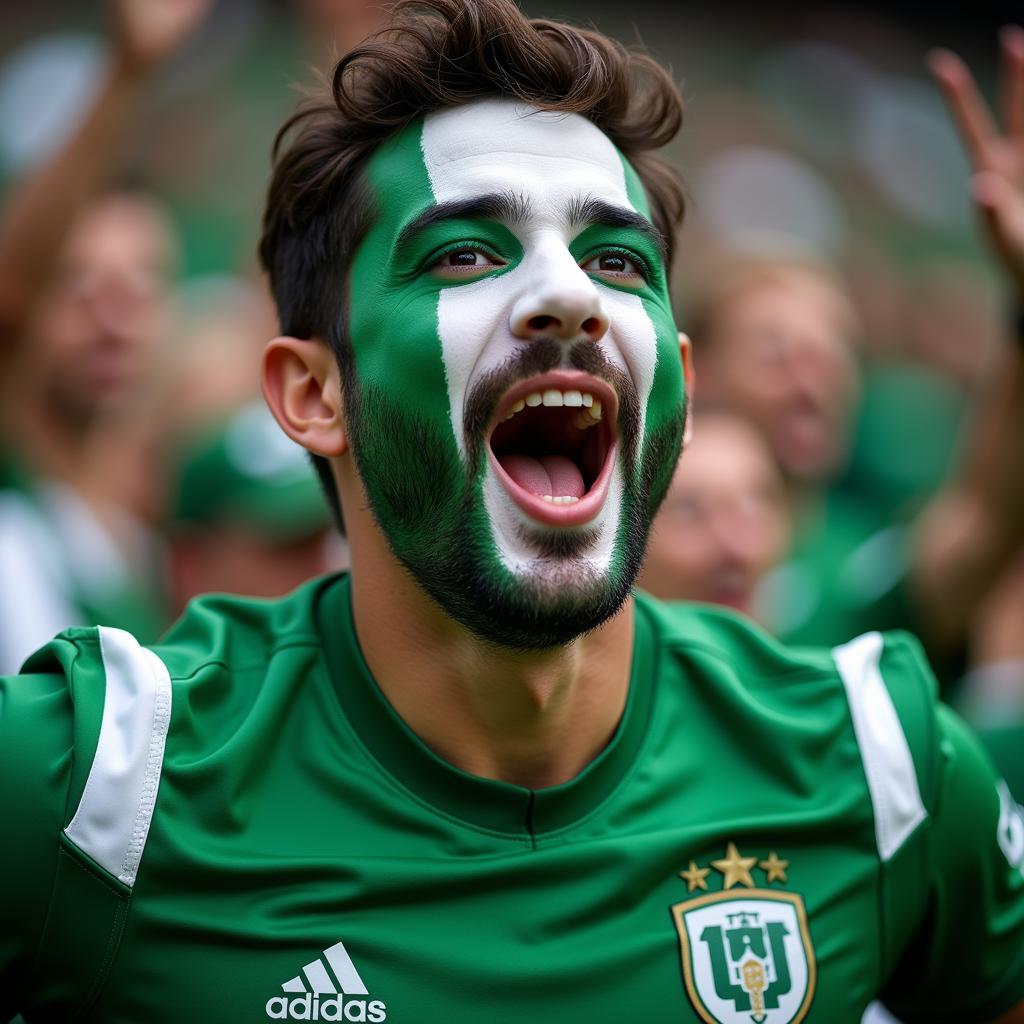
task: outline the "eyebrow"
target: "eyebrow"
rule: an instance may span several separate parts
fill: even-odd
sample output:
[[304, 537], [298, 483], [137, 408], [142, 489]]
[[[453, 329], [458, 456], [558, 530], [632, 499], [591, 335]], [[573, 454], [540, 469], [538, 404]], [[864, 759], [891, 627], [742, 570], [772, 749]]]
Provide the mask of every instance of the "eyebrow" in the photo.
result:
[[631, 228], [642, 234], [657, 248], [663, 263], [667, 261], [668, 252], [666, 238], [647, 218], [632, 210], [612, 204], [594, 197], [576, 198], [569, 205], [568, 218], [570, 223], [576, 225], [597, 225], [614, 228], [619, 227]]
[[[436, 224], [455, 219], [490, 219], [510, 224], [528, 220], [532, 206], [523, 195], [510, 191], [502, 191], [463, 199], [444, 202], [428, 208], [402, 228], [396, 243], [396, 250], [404, 249], [421, 233]], [[634, 211], [591, 196], [574, 198], [569, 204], [566, 217], [572, 225], [597, 225], [615, 228], [632, 228], [647, 238], [657, 249], [663, 262], [667, 262], [667, 244], [664, 235], [645, 217]]]
[[441, 203], [427, 209], [406, 225], [401, 231], [395, 246], [399, 250], [410, 244], [417, 235], [437, 223], [458, 219], [488, 219], [511, 223], [524, 221], [530, 216], [530, 203], [521, 195], [508, 191]]

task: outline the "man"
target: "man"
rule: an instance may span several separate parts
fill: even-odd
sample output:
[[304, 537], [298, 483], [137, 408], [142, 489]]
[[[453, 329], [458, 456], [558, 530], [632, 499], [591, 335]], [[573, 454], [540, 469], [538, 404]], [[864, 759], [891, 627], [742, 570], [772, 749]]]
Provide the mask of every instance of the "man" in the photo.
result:
[[347, 55], [334, 77], [335, 99], [297, 117], [278, 155], [262, 243], [285, 330], [264, 356], [264, 393], [284, 430], [317, 456], [339, 499], [351, 545], [352, 573], [315, 581], [280, 602], [201, 599], [153, 651], [116, 630], [72, 630], [3, 686], [2, 800], [17, 837], [4, 845], [0, 944], [5, 1010], [116, 1022], [300, 1020], [396, 1021], [855, 1021], [879, 991], [909, 1020], [1024, 1020], [1024, 902], [1019, 817], [960, 724], [935, 708], [927, 672], [910, 640], [869, 635], [836, 652], [787, 652], [727, 612], [665, 607], [629, 593], [648, 526], [677, 461], [684, 421], [688, 352], [679, 346], [667, 296], [665, 251], [682, 207], [670, 175], [650, 154], [679, 127], [680, 98], [665, 73], [595, 33], [524, 18], [508, 0], [438, 0], [401, 11], [387, 34]]
[[[6, 376], [3, 429], [0, 435], [0, 475], [6, 466], [9, 476], [0, 486], [0, 671], [12, 672], [49, 634], [72, 625], [110, 621], [152, 639], [163, 618], [153, 583], [156, 561], [153, 539], [118, 483], [117, 470], [127, 459], [117, 446], [135, 417], [134, 404], [147, 378], [169, 291], [170, 232], [161, 210], [143, 196], [120, 193], [93, 200], [72, 226], [51, 281], [42, 292]], [[133, 473], [133, 482], [144, 488], [151, 482], [146, 473]]]
[[[913, 626], [945, 684], [954, 685], [968, 659], [978, 610], [1001, 586], [1001, 575], [1024, 548], [1024, 450], [1019, 442], [1024, 416], [1024, 325], [1015, 312], [1002, 350], [991, 356], [954, 470], [941, 485], [927, 482], [935, 452], [914, 444], [915, 485], [892, 493], [863, 463], [832, 487], [847, 460], [861, 382], [854, 358], [857, 320], [840, 283], [827, 269], [785, 253], [720, 260], [698, 300], [690, 324], [702, 397], [749, 418], [769, 443], [786, 474], [794, 501], [796, 534], [793, 552], [770, 583], [778, 599], [765, 624], [788, 644], [831, 644], [866, 628]], [[973, 169], [971, 192], [983, 233], [1019, 306], [1024, 283], [1024, 30], [1010, 25], [1001, 34], [1006, 132], [999, 131], [966, 66], [952, 53], [937, 50], [928, 60], [933, 76], [944, 93]], [[928, 429], [914, 403], [930, 404], [928, 393], [900, 379], [900, 400], [919, 433]], [[886, 443], [899, 457], [898, 429], [891, 416], [881, 421]], [[977, 348], [977, 339], [959, 339], [963, 348]], [[879, 399], [879, 375], [875, 372], [872, 392]], [[948, 447], [950, 439], [937, 436], [935, 444]]]
[[748, 422], [730, 413], [705, 410], [698, 415], [696, 433], [686, 449], [652, 529], [637, 587], [663, 599], [701, 601], [725, 605], [758, 618], [758, 588], [767, 573], [774, 570], [787, 552], [792, 526], [782, 475], [767, 444]]
[[838, 279], [823, 265], [791, 255], [735, 254], [714, 261], [694, 302], [688, 326], [694, 340], [696, 369], [701, 380], [700, 401], [726, 407], [749, 420], [764, 438], [795, 490], [802, 492], [836, 477], [848, 459], [854, 417], [860, 396], [860, 372], [855, 358], [856, 314]]
[[167, 214], [153, 198], [133, 189], [114, 187], [115, 167], [123, 139], [137, 116], [148, 80], [193, 35], [211, 6], [211, 0], [186, 0], [170, 7], [161, 0], [111, 0], [111, 60], [96, 96], [73, 133], [53, 155], [15, 188], [0, 223], [0, 673], [16, 672], [26, 656], [58, 630], [74, 624], [115, 623], [155, 638], [164, 615], [153, 584], [156, 557], [153, 540], [134, 504], [138, 490], [149, 498], [145, 469], [153, 460], [136, 463], [128, 431], [164, 327], [177, 244]]

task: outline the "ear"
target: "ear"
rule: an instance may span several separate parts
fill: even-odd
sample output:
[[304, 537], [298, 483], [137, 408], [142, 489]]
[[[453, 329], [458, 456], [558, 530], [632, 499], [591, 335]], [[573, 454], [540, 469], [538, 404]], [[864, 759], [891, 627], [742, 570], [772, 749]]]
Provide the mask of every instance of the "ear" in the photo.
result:
[[687, 334], [679, 331], [678, 336], [687, 398], [686, 417], [684, 428], [683, 442], [684, 446], [689, 443], [692, 435], [693, 401], [693, 390], [695, 382], [692, 355], [692, 344]]
[[290, 438], [314, 454], [329, 457], [341, 456], [349, 447], [343, 420], [340, 377], [335, 357], [325, 342], [282, 336], [269, 341], [263, 353], [261, 379], [263, 394], [278, 423]]

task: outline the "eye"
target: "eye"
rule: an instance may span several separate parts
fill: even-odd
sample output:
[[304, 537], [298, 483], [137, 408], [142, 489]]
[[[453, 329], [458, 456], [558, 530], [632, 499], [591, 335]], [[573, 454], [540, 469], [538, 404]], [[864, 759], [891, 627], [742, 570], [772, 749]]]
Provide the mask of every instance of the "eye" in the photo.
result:
[[453, 278], [478, 275], [486, 271], [505, 265], [497, 256], [479, 247], [464, 246], [451, 249], [443, 253], [429, 268], [431, 273], [446, 278]]
[[618, 251], [608, 251], [599, 254], [581, 265], [581, 269], [589, 273], [597, 274], [620, 283], [628, 284], [646, 282], [646, 268], [640, 260]]

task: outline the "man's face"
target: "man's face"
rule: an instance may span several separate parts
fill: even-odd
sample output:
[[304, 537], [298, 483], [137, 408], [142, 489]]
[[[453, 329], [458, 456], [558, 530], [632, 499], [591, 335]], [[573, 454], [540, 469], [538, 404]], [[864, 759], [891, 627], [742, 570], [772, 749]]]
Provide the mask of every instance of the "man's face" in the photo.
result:
[[408, 128], [377, 151], [367, 170], [377, 206], [375, 223], [355, 255], [349, 285], [349, 335], [355, 356], [355, 382], [346, 395], [346, 416], [356, 458], [373, 513], [400, 561], [447, 613], [485, 639], [526, 649], [553, 646], [596, 626], [620, 606], [637, 571], [651, 518], [668, 484], [679, 450], [685, 403], [682, 369], [661, 248], [638, 177], [604, 134], [581, 116], [542, 112], [494, 99], [436, 113]]
[[57, 271], [32, 323], [33, 375], [38, 378], [44, 395], [63, 415], [84, 421], [117, 409], [135, 394], [147, 360], [163, 326], [173, 258], [173, 240], [162, 212], [146, 199], [116, 194], [97, 201], [79, 217], [65, 242]]
[[693, 440], [684, 455], [654, 525], [638, 585], [661, 598], [703, 601], [727, 605], [748, 613], [753, 612], [756, 587], [766, 573], [781, 561], [788, 547], [791, 525], [782, 476], [763, 437], [744, 421], [727, 414], [697, 415]]
[[848, 452], [852, 419], [859, 392], [859, 375], [854, 357], [847, 306], [832, 287], [812, 277], [797, 273], [750, 287], [721, 310], [714, 332], [713, 359], [717, 360], [714, 372], [723, 401], [756, 424], [787, 474], [798, 480], [812, 482], [827, 480], [841, 466]]

